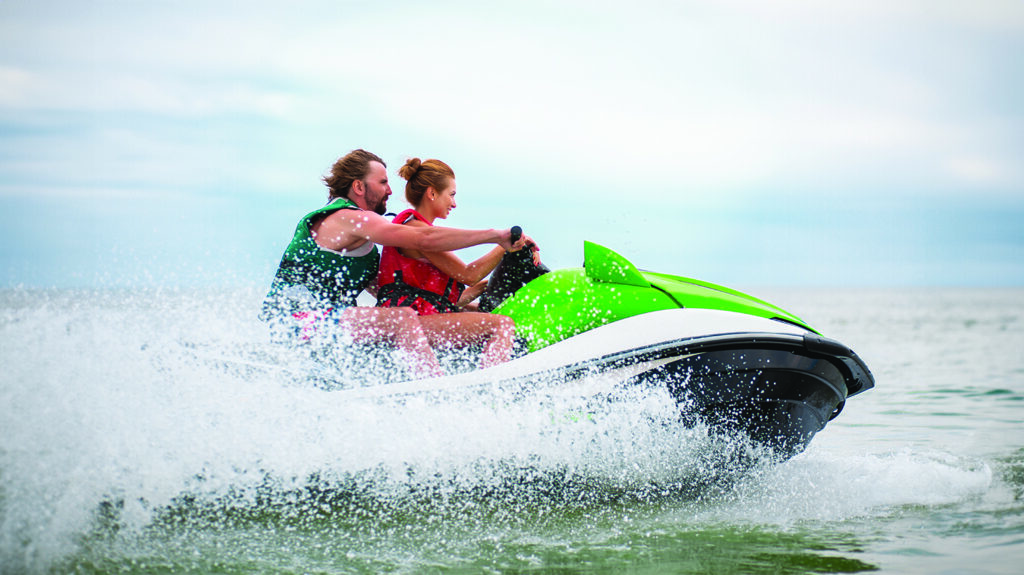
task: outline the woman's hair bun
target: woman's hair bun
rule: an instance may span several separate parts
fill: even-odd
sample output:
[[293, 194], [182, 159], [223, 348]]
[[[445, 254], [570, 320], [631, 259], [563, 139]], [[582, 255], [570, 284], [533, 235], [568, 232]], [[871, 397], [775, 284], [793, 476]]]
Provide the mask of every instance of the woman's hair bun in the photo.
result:
[[422, 161], [418, 158], [412, 158], [407, 160], [405, 164], [399, 169], [398, 173], [403, 179], [410, 180], [415, 176], [422, 166]]

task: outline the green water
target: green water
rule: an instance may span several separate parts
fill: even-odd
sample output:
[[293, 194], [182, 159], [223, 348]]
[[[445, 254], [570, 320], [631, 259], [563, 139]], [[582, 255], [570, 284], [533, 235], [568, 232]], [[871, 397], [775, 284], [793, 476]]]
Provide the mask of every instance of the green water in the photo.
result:
[[660, 573], [683, 572], [755, 573], [854, 572], [873, 570], [878, 567], [863, 557], [865, 543], [842, 524], [831, 526], [802, 522], [780, 529], [747, 522], [705, 516], [713, 507], [736, 505], [735, 493], [718, 485], [681, 496], [682, 486], [661, 494], [642, 489], [611, 491], [600, 486], [571, 486], [519, 476], [520, 486], [473, 493], [406, 492], [386, 499], [368, 494], [353, 495], [352, 484], [336, 491], [300, 490], [287, 493], [266, 491], [260, 502], [179, 503], [140, 533], [125, 538], [110, 524], [85, 539], [87, 550], [62, 567], [72, 572], [270, 572], [375, 573], [379, 572], [512, 573]]

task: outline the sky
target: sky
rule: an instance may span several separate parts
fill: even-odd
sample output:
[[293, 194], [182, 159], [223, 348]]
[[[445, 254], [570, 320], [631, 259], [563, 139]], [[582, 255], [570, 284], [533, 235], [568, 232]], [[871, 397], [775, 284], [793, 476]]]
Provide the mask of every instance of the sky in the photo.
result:
[[[442, 225], [469, 228], [523, 227], [540, 245], [545, 263], [554, 268], [581, 265], [583, 239], [607, 245], [643, 268], [735, 286], [1024, 286], [1024, 4], [1018, 0], [825, 2], [808, 0], [420, 2], [358, 1], [96, 1], [0, 0], [0, 287], [266, 287], [298, 220], [327, 199], [321, 179], [336, 159], [356, 147], [371, 150], [387, 161], [393, 185], [392, 212], [406, 208], [397, 169], [408, 157], [441, 158], [457, 172], [458, 207]], [[463, 259], [473, 259], [486, 248], [470, 248]]]

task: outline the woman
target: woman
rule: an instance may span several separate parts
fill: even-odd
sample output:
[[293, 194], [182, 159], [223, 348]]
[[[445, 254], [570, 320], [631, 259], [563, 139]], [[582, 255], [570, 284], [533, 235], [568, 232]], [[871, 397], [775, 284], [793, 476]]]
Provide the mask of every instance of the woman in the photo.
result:
[[[383, 248], [378, 279], [378, 305], [383, 307], [410, 306], [420, 314], [420, 322], [432, 347], [452, 348], [481, 343], [484, 347], [481, 367], [487, 367], [507, 361], [511, 356], [515, 323], [506, 316], [464, 310], [483, 292], [487, 284], [484, 278], [497, 266], [505, 252], [500, 245], [468, 265], [452, 252], [425, 252], [388, 246]], [[438, 217], [445, 220], [455, 206], [456, 184], [453, 170], [442, 161], [433, 159], [425, 161], [413, 157], [398, 172], [407, 181], [405, 197], [413, 208], [396, 215], [394, 223], [417, 227], [430, 227]]]

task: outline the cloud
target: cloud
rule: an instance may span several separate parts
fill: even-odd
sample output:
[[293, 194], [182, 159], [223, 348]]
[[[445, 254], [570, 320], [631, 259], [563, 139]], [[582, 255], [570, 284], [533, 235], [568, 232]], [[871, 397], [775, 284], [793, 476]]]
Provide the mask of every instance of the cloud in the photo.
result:
[[957, 156], [949, 159], [946, 166], [946, 173], [960, 181], [973, 183], [979, 186], [1002, 183], [1006, 180], [1008, 175], [1000, 164], [985, 157], [967, 156]]
[[[993, 27], [1011, 28], [1020, 11], [1002, 3], [982, 7], [960, 27], [955, 18], [966, 13], [954, 4], [941, 3], [933, 16], [925, 3], [893, 8], [884, 3], [823, 8], [818, 3], [782, 2], [778, 18], [747, 3], [734, 3], [724, 9], [691, 2], [674, 7], [641, 2], [627, 11], [599, 4], [580, 11], [543, 12], [540, 8], [466, 9], [424, 22], [424, 14], [413, 10], [390, 18], [387, 35], [371, 26], [342, 27], [343, 45], [312, 35], [293, 48], [296, 54], [318, 54], [302, 66], [334, 72], [308, 81], [381, 118], [450, 140], [469, 142], [493, 156], [524, 158], [543, 172], [563, 172], [617, 186], [673, 183], [693, 189], [750, 190], [771, 181], [806, 188], [827, 179], [866, 183], [862, 175], [890, 171], [895, 179], [925, 187], [937, 184], [937, 167], [968, 141], [984, 141], [993, 125], [977, 116], [978, 99], [1000, 88], [998, 77], [979, 85], [971, 69], [975, 61], [944, 57], [965, 48], [981, 58], [996, 48], [986, 48], [984, 35]], [[1004, 175], [1015, 172], [1002, 166], [1013, 155], [982, 148], [977, 153]], [[524, 19], [534, 9], [545, 18]], [[1007, 143], [1019, 151], [1019, 137]]]
[[[0, 25], [9, 59], [1, 70], [0, 113], [16, 118], [28, 111], [123, 115], [215, 123], [226, 118], [248, 118], [250, 128], [264, 124], [293, 125], [295, 137], [309, 137], [308, 127], [360, 124], [395, 136], [395, 148], [410, 140], [454, 142], [494, 158], [515, 158], [540, 173], [559, 174], [608, 187], [639, 186], [675, 195], [679, 189], [748, 192], [770, 185], [817, 189], [824, 180], [868, 184], [881, 172], [904, 184], [931, 188], [946, 178], [971, 186], [1019, 187], [1023, 180], [1014, 163], [1022, 149], [1019, 104], [994, 111], [987, 104], [999, 94], [1020, 94], [1024, 80], [1005, 50], [1023, 43], [1013, 32], [1024, 25], [1020, 2], [864, 2], [837, 4], [793, 0], [773, 2], [635, 2], [626, 9], [614, 3], [520, 3], [498, 7], [466, 3], [304, 3], [301, 10], [256, 1], [241, 11], [229, 4], [95, 3], [70, 7], [59, 17], [7, 3], [0, 10], [22, 10]], [[121, 137], [123, 143], [152, 140], [151, 134]], [[978, 70], [981, 63], [996, 67], [989, 75]], [[963, 157], [970, 155], [974, 169], [965, 169]]]
[[[1021, 71], [979, 78], [975, 66], [1002, 47], [986, 45], [987, 36], [1024, 27], [1024, 11], [1017, 2], [861, 2], [836, 5], [794, 0], [775, 2], [676, 3], [636, 2], [627, 9], [612, 3], [525, 3], [496, 7], [467, 3], [414, 4], [306, 3], [298, 10], [257, 2], [240, 11], [229, 5], [94, 3], [58, 18], [33, 16], [31, 28], [14, 18], [3, 27], [14, 57], [1, 71], [0, 106], [7, 110], [62, 110], [123, 112], [198, 119], [249, 115], [253, 122], [276, 122], [304, 126], [351, 123], [354, 118], [408, 140], [418, 133], [465, 144], [493, 158], [515, 157], [541, 173], [559, 173], [612, 187], [635, 186], [738, 192], [770, 184], [815, 188], [823, 179], [867, 183], [862, 174], [892, 173], [895, 179], [927, 188], [945, 176], [969, 185], [1020, 186], [1022, 177], [1010, 164], [1021, 149], [1020, 120], [1002, 132], [989, 118], [979, 118], [979, 102], [1009, 84], [1020, 92]], [[986, 179], [957, 160], [971, 141], [975, 165], [988, 165]]]

